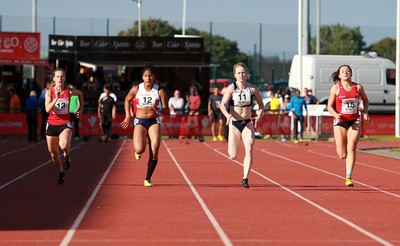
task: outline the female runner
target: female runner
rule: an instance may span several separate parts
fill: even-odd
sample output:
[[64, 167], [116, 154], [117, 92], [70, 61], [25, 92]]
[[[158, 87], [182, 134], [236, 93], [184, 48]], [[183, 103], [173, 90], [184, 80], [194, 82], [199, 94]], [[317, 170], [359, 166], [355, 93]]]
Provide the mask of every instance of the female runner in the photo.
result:
[[[227, 124], [229, 124], [228, 147], [228, 153], [231, 159], [235, 159], [237, 157], [240, 139], [242, 139], [245, 150], [245, 155], [243, 163], [243, 173], [242, 186], [249, 189], [248, 177], [253, 160], [252, 152], [255, 139], [254, 129], [260, 121], [264, 111], [264, 105], [260, 94], [258, 88], [246, 83], [249, 76], [246, 65], [242, 63], [238, 63], [234, 65], [233, 70], [234, 75], [237, 81], [228, 86], [221, 103], [220, 109], [227, 119]], [[253, 126], [252, 112], [253, 98], [255, 99], [259, 107], [255, 121]], [[227, 111], [226, 106], [229, 102], [230, 106], [230, 112]]]
[[349, 187], [353, 186], [352, 178], [352, 174], [356, 158], [356, 150], [360, 135], [360, 129], [359, 100], [361, 99], [363, 103], [364, 111], [363, 117], [365, 121], [369, 122], [370, 118], [368, 114], [369, 102], [364, 90], [363, 86], [352, 81], [352, 69], [347, 65], [342, 65], [332, 74], [331, 78], [335, 84], [331, 88], [327, 106], [328, 110], [334, 118], [334, 137], [336, 145], [336, 150], [339, 157], [346, 160], [346, 174], [345, 185]]
[[121, 126], [125, 129], [131, 124], [131, 106], [133, 103], [134, 113], [134, 119], [133, 142], [135, 159], [139, 160], [146, 147], [146, 141], [148, 141], [150, 150], [147, 173], [144, 182], [144, 187], [149, 187], [153, 186], [151, 178], [158, 162], [158, 156], [161, 140], [161, 135], [160, 114], [169, 114], [167, 98], [165, 91], [158, 86], [155, 82], [156, 78], [154, 69], [152, 64], [146, 64], [142, 72], [142, 76], [143, 82], [138, 85], [133, 86], [125, 98], [124, 105], [126, 118], [121, 122]]
[[[47, 145], [53, 162], [59, 171], [58, 185], [62, 185], [64, 182], [64, 170], [68, 170], [70, 166], [70, 150], [72, 134], [72, 129], [71, 118], [69, 110], [70, 98], [74, 95], [78, 96], [79, 100], [79, 106], [75, 116], [79, 118], [83, 110], [83, 95], [81, 91], [74, 88], [67, 88], [65, 85], [66, 78], [64, 69], [58, 68], [53, 71], [53, 81], [50, 87], [46, 92], [45, 97], [45, 109], [49, 114], [47, 121], [46, 132]], [[59, 146], [63, 152], [63, 166], [61, 163], [59, 152]]]

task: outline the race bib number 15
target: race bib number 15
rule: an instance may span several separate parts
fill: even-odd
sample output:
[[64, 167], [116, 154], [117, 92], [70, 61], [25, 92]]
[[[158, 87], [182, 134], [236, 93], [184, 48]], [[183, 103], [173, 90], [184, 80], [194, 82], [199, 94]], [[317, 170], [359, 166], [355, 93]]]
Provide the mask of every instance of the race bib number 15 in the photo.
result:
[[344, 114], [355, 114], [357, 113], [358, 105], [358, 100], [355, 98], [351, 98], [349, 99], [343, 99], [342, 102], [342, 107], [341, 112]]

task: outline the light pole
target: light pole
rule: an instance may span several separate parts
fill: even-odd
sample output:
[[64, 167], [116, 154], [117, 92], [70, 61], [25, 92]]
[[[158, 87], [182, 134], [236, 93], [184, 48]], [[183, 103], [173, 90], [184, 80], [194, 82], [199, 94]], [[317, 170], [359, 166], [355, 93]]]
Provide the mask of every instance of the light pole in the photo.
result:
[[183, 8], [182, 23], [182, 35], [185, 36], [186, 22], [186, 0], [183, 0]]
[[142, 0], [134, 0], [132, 1], [137, 2], [138, 10], [138, 37], [141, 37], [141, 4]]

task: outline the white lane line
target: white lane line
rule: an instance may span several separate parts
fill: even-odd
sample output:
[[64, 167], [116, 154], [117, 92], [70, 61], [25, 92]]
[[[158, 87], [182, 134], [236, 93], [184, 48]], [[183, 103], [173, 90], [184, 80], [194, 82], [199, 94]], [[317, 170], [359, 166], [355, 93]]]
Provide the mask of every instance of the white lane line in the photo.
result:
[[[304, 197], [298, 193], [284, 186], [279, 183], [252, 169], [251, 171], [261, 177], [290, 193], [295, 196], [309, 204], [315, 207], [325, 213], [340, 221], [354, 229], [359, 232], [381, 244], [387, 246], [392, 246], [392, 244], [376, 235], [368, 231], [348, 220], [321, 206]], [[225, 157], [231, 159], [227, 155], [218, 150], [215, 149], [211, 146], [206, 143], [204, 143], [205, 146]], [[273, 153], [266, 151], [262, 151], [280, 158], [300, 164], [300, 162], [295, 161]], [[241, 166], [244, 165], [236, 160], [231, 160]], [[320, 170], [326, 173], [330, 173], [323, 170]], [[303, 164], [307, 167], [309, 165]], [[339, 175], [334, 174], [335, 177]]]
[[[0, 190], [6, 187], [28, 175], [51, 163], [52, 163], [52, 161], [51, 159], [47, 161], [32, 169], [11, 180], [4, 184], [0, 186]], [[79, 147], [80, 145], [84, 144], [83, 142], [73, 147], [70, 151], [72, 151]]]
[[[278, 155], [276, 154], [263, 149], [260, 150], [265, 153], [266, 153], [285, 160], [291, 162], [295, 163], [299, 165], [307, 167], [329, 175], [337, 177], [341, 179], [343, 179], [343, 177], [334, 173], [329, 172], [319, 168], [303, 163], [299, 161], [284, 157], [285, 156]], [[353, 182], [377, 191], [396, 197], [396, 198], [400, 198], [400, 195], [383, 190], [378, 188], [359, 181], [357, 181], [353, 179]]]
[[[396, 174], [400, 174], [400, 172], [395, 171], [379, 167], [368, 164], [362, 162], [356, 161], [356, 165], [360, 165], [375, 169], [376, 169], [388, 172]], [[335, 155], [333, 155], [320, 153], [316, 151], [308, 150], [311, 153], [320, 155], [335, 159], [337, 160], [339, 158]], [[368, 154], [367, 152], [366, 154]]]
[[120, 154], [126, 142], [126, 140], [123, 141], [123, 142], [112, 161], [100, 180], [83, 208], [71, 227], [68, 231], [63, 239], [60, 244], [60, 246], [67, 246], [71, 241], [76, 231], [83, 219], [89, 209], [95, 198], [99, 190], [102, 186], [111, 169], [115, 163], [116, 160]]
[[15, 153], [25, 150], [35, 147], [36, 147], [36, 146], [41, 144], [41, 142], [36, 143], [32, 144], [31, 144], [25, 147], [21, 147], [23, 148], [16, 149], [12, 151], [4, 153], [0, 155], [0, 158], [2, 158]]
[[208, 208], [206, 204], [203, 200], [182, 168], [176, 159], [164, 140], [162, 142], [173, 161], [188, 185], [208, 218], [224, 244], [224, 245], [231, 246], [233, 245], [231, 241], [226, 234], [212, 213]]

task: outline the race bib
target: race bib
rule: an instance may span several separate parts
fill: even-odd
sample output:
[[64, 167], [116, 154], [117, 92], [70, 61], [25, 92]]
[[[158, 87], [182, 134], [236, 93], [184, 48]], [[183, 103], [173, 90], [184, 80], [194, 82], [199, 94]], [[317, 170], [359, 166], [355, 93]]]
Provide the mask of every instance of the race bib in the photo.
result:
[[53, 110], [55, 114], [68, 114], [69, 112], [69, 100], [66, 98], [58, 98], [57, 101], [54, 106], [54, 110]]
[[342, 106], [341, 113], [346, 114], [355, 114], [357, 113], [358, 105], [358, 100], [355, 98], [350, 98], [348, 99], [343, 99], [342, 102]]
[[250, 90], [241, 91], [239, 90], [235, 90], [234, 92], [233, 90], [232, 98], [234, 102], [234, 106], [247, 106], [251, 104], [251, 99]]
[[155, 105], [154, 101], [155, 103], [155, 98], [150, 95], [142, 95], [139, 97], [139, 101], [138, 106], [145, 108], [154, 106]]

